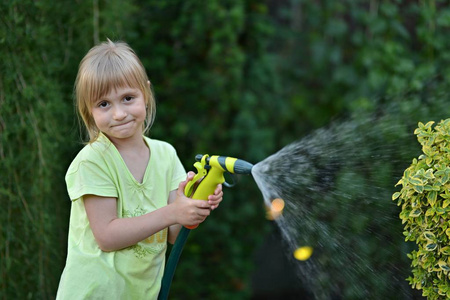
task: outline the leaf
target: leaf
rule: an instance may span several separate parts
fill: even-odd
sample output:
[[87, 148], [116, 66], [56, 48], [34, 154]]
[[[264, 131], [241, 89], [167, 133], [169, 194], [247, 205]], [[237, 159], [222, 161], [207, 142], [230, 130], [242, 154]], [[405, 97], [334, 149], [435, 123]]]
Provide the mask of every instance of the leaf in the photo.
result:
[[433, 173], [433, 170], [431, 169], [429, 169], [425, 172], [424, 177], [427, 179], [434, 179], [435, 177]]
[[433, 186], [429, 185], [425, 185], [424, 187], [424, 191], [433, 191], [434, 190]]
[[[435, 176], [443, 176], [445, 173], [445, 171], [443, 170], [439, 170], [435, 172]], [[438, 166], [437, 164], [436, 166]]]
[[447, 272], [450, 271], [450, 268], [445, 261], [441, 260], [437, 262], [439, 263], [438, 264], [441, 269]]
[[426, 129], [430, 129], [431, 127], [435, 122], [434, 121], [431, 121], [427, 122], [428, 123], [424, 126], [425, 128]]
[[[441, 207], [445, 208], [450, 204], [450, 200], [446, 200], [443, 202], [443, 206]], [[442, 194], [441, 195], [442, 197]]]
[[435, 214], [435, 210], [434, 208], [431, 208], [427, 209], [427, 210], [425, 214], [425, 216], [433, 216]]
[[409, 217], [418, 217], [422, 212], [422, 210], [420, 209], [416, 209], [412, 211], [411, 212], [409, 215]]
[[433, 191], [440, 192], [441, 189], [441, 185], [437, 183], [435, 183], [434, 185], [433, 183], [432, 189]]
[[446, 211], [446, 209], [439, 207], [436, 208], [436, 213], [439, 215], [441, 215], [445, 213]]
[[450, 177], [448, 173], [446, 171], [442, 177], [441, 177], [439, 181], [440, 181], [441, 185], [444, 185], [449, 181]]
[[433, 157], [434, 152], [432, 147], [425, 145], [422, 148], [423, 154], [424, 152], [426, 156], [427, 154], [427, 159], [431, 157], [432, 155]]
[[410, 178], [409, 179], [409, 183], [411, 183], [413, 185], [424, 185], [423, 181], [420, 179], [416, 177], [412, 177]]
[[448, 256], [449, 254], [450, 256], [450, 246], [446, 246], [440, 249], [440, 253], [441, 253]]
[[423, 233], [424, 237], [428, 240], [433, 241], [436, 239], [435, 234], [431, 233], [433, 232], [427, 231]]
[[426, 245], [424, 249], [428, 251], [433, 251], [437, 248], [437, 244], [435, 243], [430, 243], [426, 244]]
[[431, 191], [427, 196], [428, 203], [433, 207], [434, 207], [437, 199], [437, 192], [435, 191]]
[[413, 189], [418, 193], [420, 194], [423, 193], [424, 189], [424, 186], [422, 185], [413, 185]]
[[392, 196], [392, 200], [394, 200], [398, 198], [401, 194], [400, 192], [395, 192]]

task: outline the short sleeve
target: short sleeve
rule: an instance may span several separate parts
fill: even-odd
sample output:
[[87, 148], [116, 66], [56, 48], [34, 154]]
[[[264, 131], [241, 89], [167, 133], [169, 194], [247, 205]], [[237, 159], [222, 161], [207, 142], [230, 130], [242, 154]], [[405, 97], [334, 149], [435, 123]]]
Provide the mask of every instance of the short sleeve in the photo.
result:
[[71, 200], [74, 201], [85, 195], [89, 194], [106, 197], [118, 197], [117, 189], [111, 177], [105, 168], [89, 160], [83, 160], [78, 162], [74, 162], [69, 168], [66, 175], [66, 181], [68, 193]]

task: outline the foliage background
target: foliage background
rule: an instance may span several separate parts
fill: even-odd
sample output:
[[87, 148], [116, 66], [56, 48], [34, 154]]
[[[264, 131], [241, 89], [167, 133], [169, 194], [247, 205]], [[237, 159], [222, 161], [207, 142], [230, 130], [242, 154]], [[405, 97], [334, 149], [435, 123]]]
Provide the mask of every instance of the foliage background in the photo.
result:
[[[276, 226], [266, 220], [261, 195], [251, 178], [241, 178], [237, 188], [227, 191], [223, 205], [208, 221], [191, 234], [171, 290], [172, 299], [225, 299], [328, 298], [358, 299], [361, 294], [377, 295], [374, 299], [420, 298], [406, 284], [410, 263], [405, 257], [412, 247], [404, 242], [397, 208], [390, 197], [402, 172], [420, 149], [412, 134], [417, 122], [447, 118], [450, 49], [449, 45], [450, 11], [447, 1], [384, 1], [378, 0], [312, 1], [200, 0], [130, 1], [109, 0], [77, 1], [8, 1], [0, 2], [0, 212], [0, 299], [50, 299], [54, 297], [65, 258], [69, 205], [63, 176], [71, 161], [82, 146], [72, 99], [72, 91], [79, 61], [94, 44], [107, 38], [127, 41], [141, 58], [153, 83], [158, 105], [157, 117], [151, 136], [174, 144], [186, 168], [190, 169], [195, 153], [217, 153], [240, 157], [251, 162], [258, 162], [288, 144], [332, 123], [370, 117], [376, 125], [391, 124], [377, 138], [378, 149], [395, 149], [383, 152], [383, 161], [374, 159], [371, 143], [360, 143], [361, 151], [367, 151], [366, 168], [355, 169], [352, 175], [372, 183], [368, 170], [376, 170], [381, 195], [387, 195], [374, 216], [372, 206], [352, 205], [352, 209], [340, 210], [341, 218], [329, 220], [331, 226], [340, 226], [340, 219], [359, 222], [358, 215], [371, 216], [369, 223], [387, 243], [388, 250], [377, 240], [359, 239], [358, 228], [348, 227], [349, 247], [379, 255], [376, 259], [391, 267], [389, 272], [356, 286], [334, 267], [324, 272], [323, 277], [339, 281], [319, 289], [307, 285], [293, 273], [297, 265], [287, 260]], [[361, 195], [356, 193], [352, 203], [359, 204]], [[370, 266], [373, 254], [363, 257]], [[281, 276], [276, 276], [279, 267], [284, 268]]]

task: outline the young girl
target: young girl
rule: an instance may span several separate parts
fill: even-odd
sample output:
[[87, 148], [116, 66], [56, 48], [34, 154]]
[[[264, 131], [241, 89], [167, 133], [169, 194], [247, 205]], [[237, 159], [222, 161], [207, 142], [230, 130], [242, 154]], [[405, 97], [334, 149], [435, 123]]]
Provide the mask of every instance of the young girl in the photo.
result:
[[143, 136], [153, 122], [155, 103], [144, 67], [134, 52], [127, 44], [120, 42], [114, 43], [109, 40], [90, 50], [81, 62], [75, 85], [77, 107], [89, 134], [90, 141], [78, 154], [67, 171], [66, 180], [69, 195], [72, 202], [69, 230], [67, 262], [59, 285], [57, 299], [157, 299], [164, 269], [166, 245], [167, 241], [173, 243], [182, 225], [193, 225], [203, 222], [210, 212], [218, 206], [222, 199], [222, 188], [220, 184], [208, 201], [195, 200], [185, 197], [183, 191], [188, 181], [192, 180], [194, 173], [190, 172], [187, 176], [174, 148], [167, 143]]

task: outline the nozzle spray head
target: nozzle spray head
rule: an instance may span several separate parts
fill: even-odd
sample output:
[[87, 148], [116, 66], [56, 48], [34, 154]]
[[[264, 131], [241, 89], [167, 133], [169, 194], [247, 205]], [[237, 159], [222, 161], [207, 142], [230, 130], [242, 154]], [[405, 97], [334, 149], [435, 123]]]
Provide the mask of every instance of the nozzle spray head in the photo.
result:
[[201, 162], [203, 158], [210, 167], [218, 167], [230, 173], [237, 174], [247, 174], [245, 175], [251, 174], [252, 168], [253, 168], [253, 164], [243, 160], [231, 157], [223, 156], [211, 156], [199, 154], [194, 158], [199, 162]]

